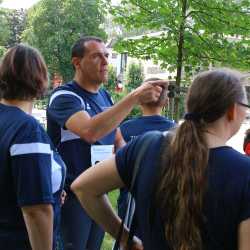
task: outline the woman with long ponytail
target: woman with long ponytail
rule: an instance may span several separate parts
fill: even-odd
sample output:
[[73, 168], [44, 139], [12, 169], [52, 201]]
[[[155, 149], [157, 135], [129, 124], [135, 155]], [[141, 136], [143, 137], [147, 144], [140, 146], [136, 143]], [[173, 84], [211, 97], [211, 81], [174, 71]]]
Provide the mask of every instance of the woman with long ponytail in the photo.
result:
[[[242, 74], [234, 71], [220, 69], [201, 73], [195, 78], [189, 90], [186, 100], [186, 113], [180, 126], [168, 135], [155, 134], [156, 139], [148, 147], [140, 164], [135, 183], [132, 189], [132, 194], [136, 201], [136, 220], [142, 233], [141, 242], [135, 237], [133, 249], [158, 250], [224, 250], [246, 250], [250, 248], [250, 159], [225, 144], [239, 129], [241, 124], [245, 117], [248, 104], [244, 87], [244, 78]], [[133, 140], [117, 153], [115, 157], [100, 163], [82, 174], [72, 185], [72, 189], [78, 197], [86, 211], [108, 232], [116, 238], [121, 220], [113, 212], [105, 196], [108, 191], [125, 186], [130, 188], [135, 162], [146, 137], [152, 136], [152, 133]], [[127, 228], [124, 228], [121, 245], [125, 246], [129, 232]]]

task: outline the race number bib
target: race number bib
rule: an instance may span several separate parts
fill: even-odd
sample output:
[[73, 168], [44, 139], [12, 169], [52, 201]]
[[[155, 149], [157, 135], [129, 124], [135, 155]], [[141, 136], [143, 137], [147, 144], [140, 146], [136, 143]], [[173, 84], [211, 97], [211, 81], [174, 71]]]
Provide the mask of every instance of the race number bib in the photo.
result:
[[92, 145], [91, 148], [91, 164], [92, 166], [103, 160], [107, 159], [107, 158], [111, 157], [114, 151], [114, 145]]

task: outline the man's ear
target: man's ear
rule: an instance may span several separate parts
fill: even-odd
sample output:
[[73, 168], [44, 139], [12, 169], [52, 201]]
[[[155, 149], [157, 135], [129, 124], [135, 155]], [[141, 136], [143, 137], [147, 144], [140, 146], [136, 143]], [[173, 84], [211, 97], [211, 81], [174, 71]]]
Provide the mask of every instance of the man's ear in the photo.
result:
[[229, 108], [227, 112], [226, 111], [226, 115], [229, 121], [231, 121], [235, 119], [236, 111], [236, 105], [235, 104], [230, 107]]
[[71, 60], [72, 64], [74, 65], [75, 69], [79, 68], [80, 64], [81, 58], [77, 57], [73, 57]]

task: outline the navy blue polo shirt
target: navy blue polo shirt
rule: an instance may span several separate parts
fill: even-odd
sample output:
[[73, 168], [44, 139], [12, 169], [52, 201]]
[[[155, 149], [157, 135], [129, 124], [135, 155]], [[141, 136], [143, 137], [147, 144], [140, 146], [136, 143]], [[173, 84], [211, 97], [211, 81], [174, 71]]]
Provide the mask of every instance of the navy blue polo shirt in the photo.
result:
[[[91, 144], [82, 139], [77, 135], [67, 129], [65, 126], [66, 121], [75, 113], [81, 111], [85, 111], [92, 117], [99, 113], [100, 113], [109, 108], [113, 105], [111, 98], [107, 92], [103, 89], [101, 89], [96, 93], [89, 92], [79, 86], [75, 81], [72, 81], [58, 88], [52, 93], [47, 110], [47, 129], [48, 133], [63, 159], [67, 167], [67, 172], [66, 185], [69, 186], [73, 180], [91, 165]], [[115, 130], [110, 133], [96, 142], [95, 145], [111, 145], [114, 143], [115, 135]]]
[[[204, 199], [204, 204], [203, 213], [206, 220], [202, 225], [201, 232], [205, 250], [233, 250], [237, 249], [237, 231], [239, 223], [250, 218], [250, 158], [227, 146], [221, 147], [210, 149], [209, 154], [208, 177], [208, 184]], [[164, 137], [162, 136], [148, 147], [140, 166], [132, 193], [136, 201], [136, 212], [138, 225], [145, 250], [153, 250], [151, 249], [163, 250], [170, 249], [164, 234], [164, 229], [159, 212], [156, 208], [153, 224], [149, 225], [149, 210], [152, 201], [154, 188], [153, 184], [155, 180], [157, 171], [159, 171], [159, 151]], [[137, 137], [116, 153], [116, 163], [118, 172], [126, 187], [130, 187], [135, 160], [142, 143], [141, 137]]]
[[63, 186], [66, 170], [64, 164], [59, 155], [54, 149], [53, 145], [43, 128], [35, 118], [27, 114], [17, 107], [0, 104], [0, 195], [1, 199], [0, 212], [0, 249], [17, 250], [31, 249], [26, 229], [21, 210], [21, 207], [42, 204], [52, 204], [54, 209], [54, 240], [56, 231], [58, 227], [60, 207], [60, 196]]
[[143, 116], [125, 121], [120, 125], [120, 129], [123, 137], [126, 142], [130, 141], [133, 138], [146, 132], [154, 130], [161, 131], [166, 131], [174, 127], [175, 126], [175, 122], [163, 116], [157, 115], [153, 115], [149, 116]]

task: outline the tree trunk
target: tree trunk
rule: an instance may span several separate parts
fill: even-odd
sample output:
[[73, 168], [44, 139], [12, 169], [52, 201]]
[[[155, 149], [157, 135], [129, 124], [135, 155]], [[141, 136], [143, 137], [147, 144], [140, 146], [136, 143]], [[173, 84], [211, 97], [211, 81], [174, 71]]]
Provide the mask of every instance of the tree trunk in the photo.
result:
[[[180, 87], [182, 75], [183, 59], [184, 41], [185, 38], [184, 37], [186, 20], [187, 4], [188, 0], [182, 0], [182, 20], [180, 24], [179, 33], [178, 45], [177, 64], [177, 65], [176, 85], [179, 87]], [[179, 119], [179, 97], [177, 97], [175, 98], [174, 111], [174, 117], [177, 123]]]

